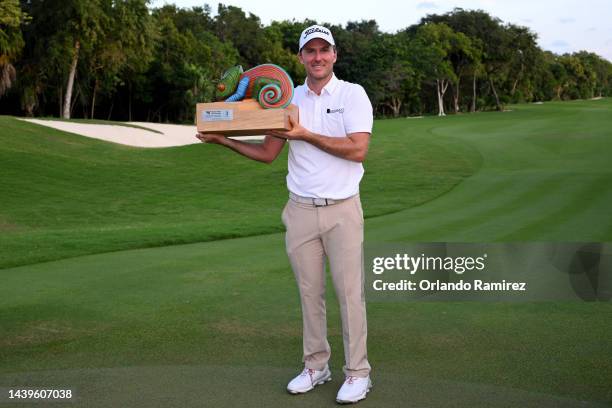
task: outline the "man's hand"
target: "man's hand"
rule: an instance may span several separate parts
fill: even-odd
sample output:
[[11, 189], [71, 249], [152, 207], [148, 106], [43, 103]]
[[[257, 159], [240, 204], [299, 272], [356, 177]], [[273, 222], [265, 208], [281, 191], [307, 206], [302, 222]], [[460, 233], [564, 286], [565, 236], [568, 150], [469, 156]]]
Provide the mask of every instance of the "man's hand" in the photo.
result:
[[270, 136], [266, 136], [262, 143], [249, 143], [229, 138], [222, 134], [198, 132], [195, 136], [203, 142], [217, 144], [230, 148], [238, 153], [251, 159], [266, 163], [270, 163], [276, 159], [287, 140]]
[[269, 131], [267, 136], [272, 136], [278, 138], [292, 140], [301, 140], [311, 144], [324, 151], [335, 156], [348, 160], [358, 162], [363, 162], [367, 154], [370, 137], [370, 132], [358, 132], [349, 134], [344, 137], [333, 137], [317, 134], [308, 130], [299, 124], [294, 122], [291, 117], [289, 117], [292, 128], [288, 131]]
[[272, 136], [284, 139], [293, 140], [307, 140], [313, 134], [311, 132], [299, 124], [294, 122], [292, 117], [289, 115], [289, 120], [291, 128], [289, 131], [282, 131], [270, 130], [267, 134]]
[[223, 144], [224, 144], [227, 139], [225, 135], [221, 134], [210, 133], [198, 132], [198, 134], [196, 134], [196, 138], [197, 138], [204, 143]]

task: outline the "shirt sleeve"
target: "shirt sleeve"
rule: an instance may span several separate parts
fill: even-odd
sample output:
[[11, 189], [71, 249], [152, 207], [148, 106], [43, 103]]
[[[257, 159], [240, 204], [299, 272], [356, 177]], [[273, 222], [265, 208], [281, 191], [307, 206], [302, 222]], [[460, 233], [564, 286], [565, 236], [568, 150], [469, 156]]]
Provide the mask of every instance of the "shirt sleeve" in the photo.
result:
[[345, 105], [344, 118], [345, 132], [348, 134], [360, 132], [372, 133], [373, 119], [373, 111], [371, 103], [363, 87], [357, 84], [354, 84], [349, 95], [349, 99]]

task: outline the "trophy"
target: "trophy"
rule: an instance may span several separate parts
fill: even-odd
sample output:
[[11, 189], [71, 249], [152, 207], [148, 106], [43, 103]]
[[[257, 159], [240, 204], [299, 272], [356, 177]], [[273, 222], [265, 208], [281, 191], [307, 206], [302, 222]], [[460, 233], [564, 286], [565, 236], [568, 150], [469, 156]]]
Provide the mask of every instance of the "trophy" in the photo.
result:
[[277, 130], [284, 131], [292, 129], [288, 118], [291, 117], [294, 123], [299, 123], [299, 115], [298, 108], [290, 103], [293, 97], [294, 88], [292, 79], [283, 68], [273, 64], [262, 64], [243, 72], [242, 66], [236, 66], [225, 71], [216, 88], [216, 99], [220, 102], [204, 103], [197, 103], [196, 108], [196, 125], [199, 132], [223, 134], [229, 136], [237, 136], [260, 135], [269, 130]]

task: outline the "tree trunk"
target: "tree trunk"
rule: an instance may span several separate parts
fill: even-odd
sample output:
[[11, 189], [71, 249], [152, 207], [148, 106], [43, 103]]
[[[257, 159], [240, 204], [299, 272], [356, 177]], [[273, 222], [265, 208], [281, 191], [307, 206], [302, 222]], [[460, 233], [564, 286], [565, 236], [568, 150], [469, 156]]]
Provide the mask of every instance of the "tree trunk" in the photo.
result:
[[520, 79], [516, 79], [513, 84], [513, 86], [511, 92], [511, 96], [514, 96], [519, 80]]
[[389, 107], [392, 111], [394, 118], [398, 117], [400, 112], [402, 103], [400, 98], [398, 97], [392, 97], [390, 103], [386, 103], [385, 105]]
[[515, 92], [519, 82], [523, 75], [524, 68], [524, 64], [522, 63], [521, 62], [521, 67], [516, 79], [513, 84], [513, 86], [511, 92], [511, 96], [514, 96]]
[[472, 113], [476, 112], [476, 75], [474, 72], [473, 79], [473, 96], [472, 100], [471, 111]]
[[74, 110], [74, 106], [75, 106], [79, 96], [81, 90], [80, 87], [77, 87], [75, 95], [71, 103], [70, 107], [69, 112], [71, 112]]
[[78, 60], [78, 57], [80, 46], [78, 39], [75, 43], [74, 56], [71, 65], [65, 97], [62, 117], [65, 119], [69, 119], [70, 117], [71, 103], [72, 93]]
[[460, 79], [458, 79], [456, 83], [454, 85], [454, 93], [453, 98], [454, 112], [457, 114], [460, 110], [459, 106], [460, 86]]
[[26, 117], [33, 117], [34, 103], [28, 102], [24, 104], [24, 108], [26, 113]]
[[489, 79], [491, 89], [495, 97], [497, 108], [498, 111], [503, 111], [503, 107], [500, 102], [499, 97], [497, 93], [492, 79], [490, 77]]
[[63, 103], [63, 87], [60, 86], [59, 89], [59, 95], [58, 102], [59, 110], [58, 117], [61, 117], [62, 115]]
[[440, 85], [439, 80], [436, 80], [436, 89], [437, 95], [438, 107], [439, 111], [438, 116], [442, 116], [443, 114], [443, 107], [441, 103], [440, 89]]
[[394, 98], [394, 104], [393, 113], [395, 118], [397, 118], [399, 116], [402, 103], [400, 99], [401, 98]]
[[111, 105], [109, 111], [108, 117], [107, 120], [111, 120], [111, 117], [114, 105], [114, 97], [112, 101], [111, 100]]
[[132, 120], [132, 106], [131, 102], [132, 94], [132, 85], [130, 80], [128, 83], [129, 84], [128, 89], [128, 116], [130, 123]]
[[96, 98], [96, 94], [98, 87], [99, 82], [97, 78], [95, 81], [92, 98], [91, 116], [91, 119], [94, 119], [95, 103]]
[[438, 116], [446, 116], [444, 110], [443, 98], [448, 86], [448, 82], [444, 80], [437, 79], [436, 81], [437, 87], [437, 91], [438, 103], [439, 111]]

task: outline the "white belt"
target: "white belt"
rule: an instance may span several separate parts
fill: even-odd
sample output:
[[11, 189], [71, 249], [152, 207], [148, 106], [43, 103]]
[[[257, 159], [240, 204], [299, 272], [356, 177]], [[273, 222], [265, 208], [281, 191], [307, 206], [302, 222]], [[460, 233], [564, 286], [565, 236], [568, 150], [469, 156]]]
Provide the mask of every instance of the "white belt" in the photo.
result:
[[317, 207], [322, 207], [337, 204], [346, 200], [347, 199], [335, 199], [319, 198], [303, 197], [293, 193], [294, 192], [289, 192], [289, 198], [294, 201], [299, 203], [311, 205]]

